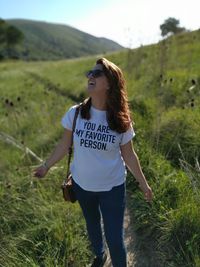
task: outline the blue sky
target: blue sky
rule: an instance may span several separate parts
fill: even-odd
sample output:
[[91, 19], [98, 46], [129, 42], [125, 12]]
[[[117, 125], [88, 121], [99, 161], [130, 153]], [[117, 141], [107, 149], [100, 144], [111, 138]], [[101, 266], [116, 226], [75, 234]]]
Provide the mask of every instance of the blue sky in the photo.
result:
[[98, 8], [100, 1], [102, 5], [106, 5], [106, 0], [99, 1], [95, 0], [91, 1], [85, 0], [71, 0], [73, 1], [65, 0], [7, 0], [0, 0], [0, 15], [4, 18], [25, 18], [42, 20], [56, 22], [60, 22], [73, 21], [80, 18], [83, 14], [89, 13], [93, 10]]
[[192, 0], [188, 1], [180, 0], [166, 0], [168, 1], [159, 0], [77, 0], [0, 0], [0, 17], [4, 19], [13, 18], [22, 18], [69, 25], [96, 36], [109, 38], [125, 46], [134, 47], [156, 42], [161, 39], [159, 25], [163, 23], [168, 17], [174, 17], [180, 20], [180, 26], [184, 26], [188, 29], [193, 30], [200, 28], [200, 21], [199, 17], [200, 4], [200, 0]]

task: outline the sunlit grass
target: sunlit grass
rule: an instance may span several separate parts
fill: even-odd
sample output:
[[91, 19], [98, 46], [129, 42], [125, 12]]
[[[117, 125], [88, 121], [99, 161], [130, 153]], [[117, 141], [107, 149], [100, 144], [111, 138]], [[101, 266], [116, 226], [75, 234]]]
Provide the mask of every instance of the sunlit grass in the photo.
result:
[[[84, 266], [90, 261], [91, 253], [84, 222], [80, 209], [77, 204], [71, 205], [64, 202], [60, 188], [66, 169], [66, 159], [56, 165], [58, 167], [49, 172], [48, 176], [39, 181], [32, 177], [32, 171], [40, 163], [40, 159], [45, 159], [55, 146], [63, 131], [60, 121], [62, 116], [71, 105], [82, 100], [87, 96], [85, 72], [92, 67], [99, 56], [73, 60], [48, 62], [21, 62], [9, 61], [0, 63], [0, 151], [0, 207], [1, 211], [0, 224], [0, 265], [5, 267], [54, 266]], [[128, 50], [123, 52], [106, 55], [106, 57], [121, 67], [126, 76], [129, 101], [135, 125], [136, 136], [133, 141], [133, 145], [139, 157], [143, 171], [154, 192], [154, 202], [150, 205], [146, 204], [140, 191], [132, 176], [128, 174], [127, 187], [130, 193], [131, 209], [135, 219], [134, 226], [138, 237], [137, 241], [138, 247], [149, 249], [149, 241], [153, 242], [161, 266], [181, 266], [185, 267], [198, 266], [199, 262], [200, 233], [199, 224], [199, 171], [198, 167], [200, 156], [200, 126], [199, 122], [200, 110], [200, 66], [197, 60], [200, 50], [200, 44], [196, 41], [189, 42], [191, 35], [166, 40], [167, 49], [161, 42], [156, 46], [142, 47], [138, 50]], [[26, 151], [26, 147], [36, 155], [35, 157]], [[6, 140], [6, 135], [13, 139], [13, 143]], [[194, 33], [198, 36], [198, 31]]]

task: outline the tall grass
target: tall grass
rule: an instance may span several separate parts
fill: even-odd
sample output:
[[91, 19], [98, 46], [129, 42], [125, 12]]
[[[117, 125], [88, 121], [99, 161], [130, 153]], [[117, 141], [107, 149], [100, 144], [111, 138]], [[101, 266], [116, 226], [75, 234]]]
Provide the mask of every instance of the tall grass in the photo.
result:
[[[130, 202], [132, 214], [134, 218], [134, 227], [137, 234], [135, 250], [139, 258], [148, 255], [149, 266], [186, 267], [199, 266], [200, 259], [199, 198], [199, 168], [200, 126], [199, 122], [200, 106], [199, 74], [200, 68], [198, 57], [200, 50], [199, 41], [199, 31], [170, 38], [153, 46], [141, 47], [137, 50], [131, 50], [107, 55], [107, 57], [121, 67], [126, 75], [129, 100], [135, 126], [136, 136], [133, 141], [133, 145], [139, 157], [143, 171], [154, 192], [154, 200], [151, 206], [145, 202], [137, 184], [129, 172], [127, 180], [127, 188], [130, 195]], [[10, 267], [19, 266], [85, 266], [90, 262], [92, 254], [87, 237], [85, 224], [79, 206], [67, 204], [63, 201], [60, 186], [66, 170], [66, 159], [58, 163], [56, 168], [52, 169], [46, 178], [37, 181], [32, 175], [32, 171], [52, 150], [61, 136], [63, 130], [60, 122], [61, 118], [70, 105], [83, 100], [86, 96], [84, 73], [94, 65], [97, 57], [55, 62], [1, 62], [0, 67], [0, 90], [1, 94], [0, 111], [0, 169], [0, 207], [1, 211], [0, 224], [0, 266]]]
[[[199, 266], [199, 259], [200, 255], [199, 244], [200, 237], [199, 232], [199, 179], [199, 161], [200, 157], [199, 150], [200, 140], [199, 136], [200, 128], [199, 120], [200, 108], [199, 65], [194, 57], [200, 49], [199, 45], [189, 42], [193, 36], [200, 36], [198, 31], [187, 35], [180, 35], [160, 43], [160, 50], [154, 51], [151, 47], [143, 48], [147, 55], [137, 68], [140, 69], [140, 78], [130, 81], [129, 94], [132, 98], [131, 105], [136, 122], [136, 137], [133, 143], [141, 162], [143, 171], [154, 191], [154, 200], [151, 206], [146, 204], [141, 193], [138, 189], [137, 184], [132, 181], [131, 175], [128, 176], [128, 184], [132, 200], [131, 205], [137, 234], [136, 247], [138, 266], [142, 266], [140, 258], [146, 255], [149, 266]], [[150, 74], [150, 69], [154, 69], [154, 74]]]

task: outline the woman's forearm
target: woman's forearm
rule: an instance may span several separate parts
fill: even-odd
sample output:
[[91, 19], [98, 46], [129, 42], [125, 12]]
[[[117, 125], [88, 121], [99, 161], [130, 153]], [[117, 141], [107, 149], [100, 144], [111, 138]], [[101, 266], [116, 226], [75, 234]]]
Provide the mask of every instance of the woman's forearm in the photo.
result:
[[121, 146], [121, 154], [123, 158], [126, 165], [133, 175], [138, 182], [140, 188], [143, 192], [147, 201], [151, 201], [153, 197], [152, 189], [151, 188], [146, 180], [146, 179], [142, 171], [140, 164], [139, 159], [132, 145], [132, 143], [131, 141], [126, 144]]
[[72, 131], [65, 129], [62, 137], [57, 145], [54, 150], [45, 162], [44, 166], [48, 169], [52, 167], [56, 162], [60, 161], [63, 157], [69, 153], [69, 147], [71, 147], [72, 143]]
[[53, 166], [56, 162], [60, 161], [64, 156], [68, 154], [68, 147], [64, 144], [63, 144], [62, 140], [61, 140], [56, 147], [52, 153], [49, 157], [45, 162], [48, 169]]
[[148, 184], [144, 175], [142, 171], [138, 157], [136, 154], [137, 153], [132, 153], [134, 154], [128, 155], [130, 156], [124, 159], [126, 165], [136, 179], [139, 183], [141, 187], [146, 186]]

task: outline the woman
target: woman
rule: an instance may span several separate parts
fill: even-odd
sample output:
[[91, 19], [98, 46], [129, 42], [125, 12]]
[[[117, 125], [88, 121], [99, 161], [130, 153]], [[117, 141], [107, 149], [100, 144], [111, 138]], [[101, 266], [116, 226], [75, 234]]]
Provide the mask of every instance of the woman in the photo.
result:
[[[139, 183], [139, 185], [147, 201], [151, 201], [153, 196], [152, 191], [145, 178], [140, 166], [139, 160], [133, 148], [131, 140], [135, 134], [132, 126], [130, 113], [128, 105], [125, 81], [121, 70], [116, 65], [104, 58], [100, 58], [96, 63], [92, 70], [87, 73], [88, 83], [87, 85], [89, 97], [82, 103], [76, 123], [74, 135], [74, 159], [71, 167], [71, 171], [73, 179], [73, 186], [86, 221], [87, 229], [89, 238], [96, 256], [91, 266], [96, 267], [104, 266], [106, 259], [106, 255], [102, 237], [102, 233], [100, 220], [102, 215], [106, 240], [108, 245], [113, 266], [116, 267], [127, 267], [126, 250], [123, 238], [123, 224], [125, 205], [125, 189], [126, 165]], [[54, 151], [44, 165], [35, 170], [35, 176], [40, 177], [44, 177], [50, 168], [65, 156], [69, 149], [72, 133], [72, 126], [76, 108], [78, 106], [72, 106], [62, 118], [62, 124], [65, 129], [61, 140]]]

